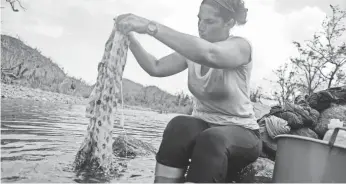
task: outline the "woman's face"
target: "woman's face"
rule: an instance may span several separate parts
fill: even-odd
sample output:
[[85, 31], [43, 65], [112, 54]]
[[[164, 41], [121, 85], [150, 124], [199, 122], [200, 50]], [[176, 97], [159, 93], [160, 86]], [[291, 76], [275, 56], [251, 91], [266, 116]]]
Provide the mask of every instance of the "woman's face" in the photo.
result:
[[230, 26], [223, 20], [221, 16], [219, 16], [219, 10], [216, 8], [210, 5], [206, 4], [201, 4], [200, 9], [198, 16], [199, 21], [198, 22], [198, 29], [200, 37], [210, 42], [216, 42], [221, 41], [226, 39], [229, 35]]

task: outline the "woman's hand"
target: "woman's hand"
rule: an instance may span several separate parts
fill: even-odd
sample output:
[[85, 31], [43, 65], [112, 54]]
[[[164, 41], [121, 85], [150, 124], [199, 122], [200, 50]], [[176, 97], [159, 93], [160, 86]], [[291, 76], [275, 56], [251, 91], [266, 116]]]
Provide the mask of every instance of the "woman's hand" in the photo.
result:
[[124, 34], [127, 34], [132, 31], [142, 34], [146, 33], [147, 27], [150, 21], [142, 17], [132, 14], [122, 14], [116, 18], [116, 24], [118, 31], [119, 31]]

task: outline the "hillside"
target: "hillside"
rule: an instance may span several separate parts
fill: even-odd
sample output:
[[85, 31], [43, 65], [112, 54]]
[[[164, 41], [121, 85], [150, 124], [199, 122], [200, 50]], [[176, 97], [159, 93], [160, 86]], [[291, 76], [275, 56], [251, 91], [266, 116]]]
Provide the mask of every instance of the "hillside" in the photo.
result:
[[[34, 49], [24, 43], [19, 39], [6, 35], [1, 35], [1, 82], [7, 84], [12, 84], [54, 92], [87, 98], [90, 94], [93, 87], [89, 85], [82, 80], [69, 76], [55, 63], [48, 57], [43, 55], [38, 49]], [[188, 98], [183, 93], [176, 96], [168, 93], [155, 86], [145, 86], [124, 78], [123, 83], [124, 100], [127, 105], [135, 105], [144, 107], [148, 107], [160, 111], [187, 113], [191, 112], [192, 99]]]
[[[61, 83], [66, 78], [66, 74], [54, 63], [48, 58], [42, 55], [39, 50], [30, 47], [26, 45], [21, 41], [15, 38], [5, 35], [1, 35], [1, 58], [2, 82], [15, 83], [23, 85], [27, 85], [35, 88], [38, 87], [50, 87], [50, 89], [57, 89], [58, 87], [53, 85]], [[11, 73], [14, 75], [6, 75], [3, 73]]]

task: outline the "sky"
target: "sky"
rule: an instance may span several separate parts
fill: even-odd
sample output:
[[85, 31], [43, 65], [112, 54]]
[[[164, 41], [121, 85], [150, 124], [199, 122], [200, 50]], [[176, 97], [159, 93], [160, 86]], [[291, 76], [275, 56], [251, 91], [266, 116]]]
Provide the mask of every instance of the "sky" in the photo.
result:
[[[2, 5], [1, 14], [1, 33], [19, 38], [31, 47], [41, 50], [42, 54], [50, 58], [67, 72], [71, 76], [81, 78], [90, 84], [95, 83], [97, 76], [97, 66], [103, 55], [105, 43], [112, 29], [114, 17], [124, 13], [132, 13], [168, 26], [178, 31], [197, 36], [197, 16], [201, 0], [87, 0], [21, 0], [22, 4], [27, 10], [18, 12], [12, 12], [8, 4], [1, 0]], [[291, 41], [300, 41], [311, 39], [314, 32], [318, 31], [325, 16], [332, 14], [328, 4], [338, 5], [346, 10], [346, 0], [245, 0], [245, 5], [248, 9], [247, 23], [243, 26], [234, 28], [232, 34], [246, 37], [251, 43], [253, 47], [253, 58], [254, 66], [251, 81], [251, 88], [262, 87], [265, 92], [270, 92], [273, 88], [268, 79], [274, 79], [273, 71], [297, 53]], [[124, 77], [145, 86], [154, 85], [170, 93], [174, 94], [181, 91], [189, 93], [187, 85], [187, 70], [173, 76], [162, 78], [151, 77], [141, 68], [129, 50], [127, 62], [124, 73]], [[149, 36], [136, 34], [137, 37], [146, 50], [158, 58], [162, 57], [173, 52], [172, 50], [160, 42]]]

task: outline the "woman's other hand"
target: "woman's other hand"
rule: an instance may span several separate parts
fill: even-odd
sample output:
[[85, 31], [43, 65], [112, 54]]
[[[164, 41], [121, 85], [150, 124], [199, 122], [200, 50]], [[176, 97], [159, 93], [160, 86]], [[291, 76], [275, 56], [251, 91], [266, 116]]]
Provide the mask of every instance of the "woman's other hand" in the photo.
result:
[[132, 31], [142, 34], [146, 33], [147, 27], [150, 21], [142, 17], [132, 14], [121, 14], [123, 15], [119, 15], [116, 19], [117, 30], [124, 34], [127, 34]]

